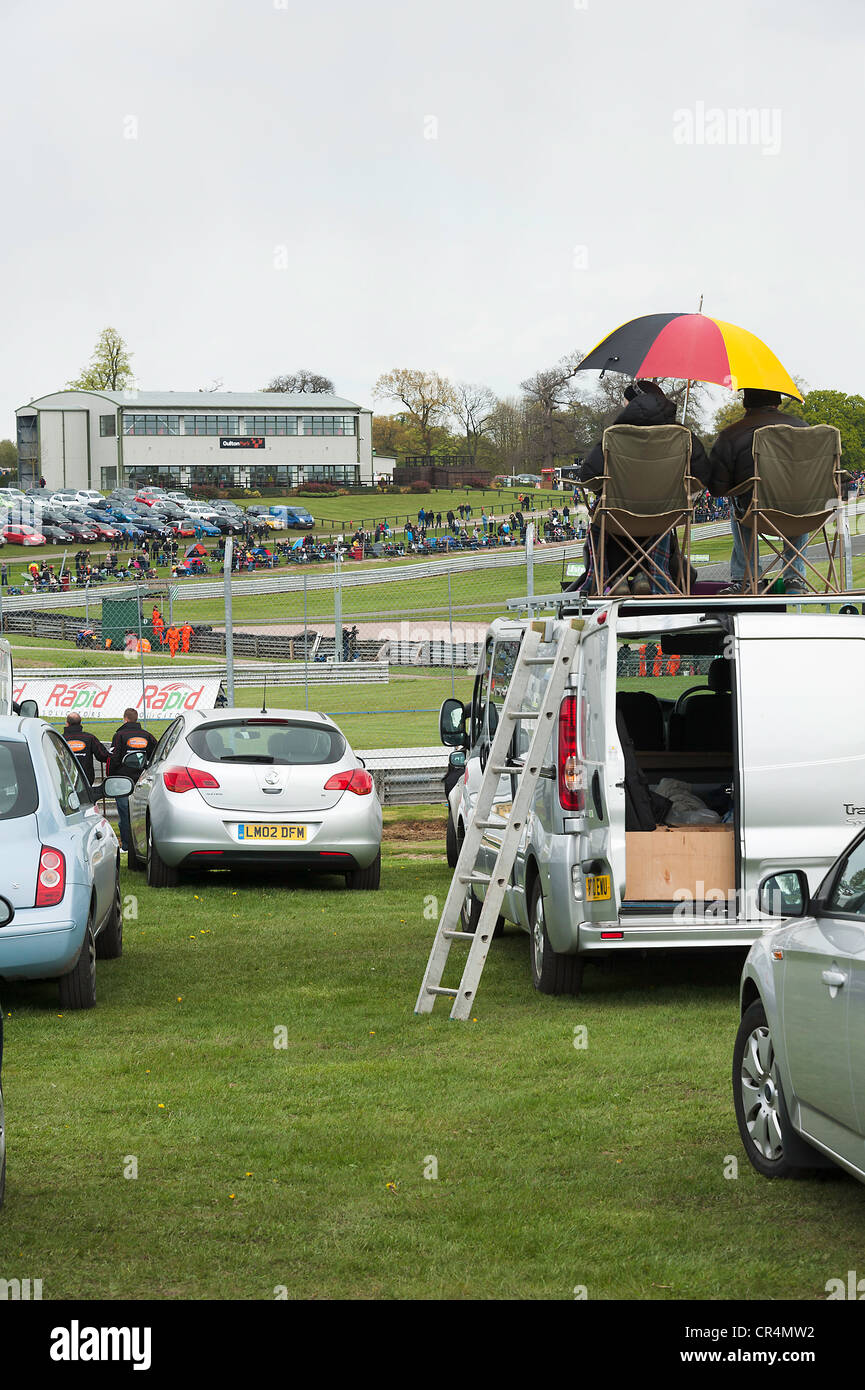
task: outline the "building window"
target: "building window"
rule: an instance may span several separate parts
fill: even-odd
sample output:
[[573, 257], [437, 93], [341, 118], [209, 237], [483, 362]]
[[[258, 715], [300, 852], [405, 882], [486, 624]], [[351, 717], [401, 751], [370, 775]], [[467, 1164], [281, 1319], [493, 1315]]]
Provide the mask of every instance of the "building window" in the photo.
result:
[[123, 435], [163, 436], [180, 434], [180, 417], [175, 415], [147, 414], [137, 414], [123, 413]]
[[306, 435], [323, 436], [336, 436], [355, 435], [355, 416], [302, 416], [302, 433]]
[[99, 420], [99, 432], [101, 437], [116, 437], [116, 417], [112, 414], [107, 415], [100, 415]]
[[183, 417], [184, 425], [184, 434], [188, 436], [237, 436], [240, 432], [240, 418], [233, 416], [205, 415], [188, 415]]
[[106, 493], [117, 486], [117, 469], [114, 465], [113, 467], [103, 467], [101, 470], [101, 490]]
[[295, 436], [298, 432], [298, 417], [287, 415], [248, 415], [243, 417], [244, 433], [248, 436]]

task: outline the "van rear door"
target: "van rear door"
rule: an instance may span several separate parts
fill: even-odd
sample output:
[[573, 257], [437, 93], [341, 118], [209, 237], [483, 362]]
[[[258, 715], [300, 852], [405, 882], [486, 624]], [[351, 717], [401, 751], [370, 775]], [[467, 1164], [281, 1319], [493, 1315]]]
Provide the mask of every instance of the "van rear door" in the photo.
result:
[[[563, 806], [564, 829], [580, 831], [579, 855], [584, 895], [582, 913], [585, 921], [608, 921], [617, 919], [624, 883], [625, 865], [625, 813], [624, 764], [615, 722], [618, 607], [613, 604], [588, 618], [580, 644], [580, 658], [575, 690], [577, 759], [582, 769], [583, 809], [581, 815]], [[560, 777], [563, 751], [560, 745], [558, 757]]]
[[865, 821], [865, 736], [858, 713], [858, 695], [865, 687], [865, 618], [849, 615], [744, 613], [735, 616], [741, 846], [746, 903], [753, 903], [757, 885], [764, 875], [790, 865], [806, 868], [813, 890], [831, 863]]

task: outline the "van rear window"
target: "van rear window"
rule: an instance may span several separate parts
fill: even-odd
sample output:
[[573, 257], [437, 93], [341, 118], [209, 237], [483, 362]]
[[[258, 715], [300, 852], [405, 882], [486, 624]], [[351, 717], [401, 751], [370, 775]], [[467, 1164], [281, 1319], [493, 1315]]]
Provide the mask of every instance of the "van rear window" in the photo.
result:
[[187, 740], [194, 753], [204, 761], [223, 763], [268, 763], [280, 765], [311, 765], [334, 763], [340, 760], [346, 748], [346, 741], [339, 731], [327, 725], [317, 725], [262, 717], [257, 719], [203, 724], [189, 733]]
[[34, 813], [38, 805], [38, 791], [28, 746], [23, 743], [0, 741], [0, 821], [17, 819]]

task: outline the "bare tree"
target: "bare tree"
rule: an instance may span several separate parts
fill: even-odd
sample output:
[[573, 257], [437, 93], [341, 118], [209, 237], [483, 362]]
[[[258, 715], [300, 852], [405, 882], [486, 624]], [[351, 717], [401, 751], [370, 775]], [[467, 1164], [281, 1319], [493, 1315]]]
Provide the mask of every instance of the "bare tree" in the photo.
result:
[[557, 410], [569, 402], [569, 394], [567, 388], [582, 354], [572, 353], [564, 357], [553, 367], [539, 371], [520, 384], [528, 402], [537, 406], [540, 411], [543, 438], [542, 465], [552, 469], [555, 456], [554, 419]]
[[270, 383], [262, 389], [266, 392], [301, 394], [306, 393], [320, 393], [335, 394], [335, 387], [332, 380], [320, 374], [304, 369], [300, 369], [295, 372], [274, 377]]
[[496, 396], [491, 389], [481, 384], [458, 382], [454, 388], [454, 400], [453, 413], [460, 422], [465, 432], [467, 449], [472, 465], [476, 463], [479, 441], [491, 431], [493, 413], [498, 403]]
[[411, 421], [417, 428], [422, 438], [427, 456], [432, 453], [432, 432], [438, 426], [444, 426], [456, 409], [456, 400], [452, 384], [437, 373], [419, 369], [397, 368], [380, 376], [373, 388], [373, 398], [399, 400], [405, 406]]

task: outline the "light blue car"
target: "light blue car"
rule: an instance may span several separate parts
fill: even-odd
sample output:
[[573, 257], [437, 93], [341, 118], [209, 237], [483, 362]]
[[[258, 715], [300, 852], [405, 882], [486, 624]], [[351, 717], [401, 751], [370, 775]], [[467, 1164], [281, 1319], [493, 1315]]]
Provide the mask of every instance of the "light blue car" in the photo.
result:
[[133, 785], [128, 777], [112, 777], [92, 788], [65, 741], [42, 719], [9, 715], [0, 717], [0, 834], [3, 850], [0, 866], [0, 977], [7, 979], [58, 979], [62, 1009], [92, 1008], [96, 1001], [96, 957], [115, 958], [122, 952], [122, 910], [119, 879], [120, 851], [117, 838], [96, 799], [96, 793], [110, 797], [128, 795]]

